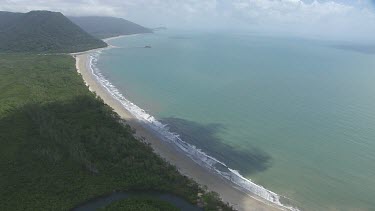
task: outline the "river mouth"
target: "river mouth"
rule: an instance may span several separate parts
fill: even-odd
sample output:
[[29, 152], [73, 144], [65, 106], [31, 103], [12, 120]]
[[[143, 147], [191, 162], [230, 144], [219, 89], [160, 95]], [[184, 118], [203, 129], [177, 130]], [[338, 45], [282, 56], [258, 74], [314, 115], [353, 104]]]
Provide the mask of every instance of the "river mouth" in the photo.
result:
[[108, 206], [115, 202], [126, 199], [138, 198], [140, 197], [149, 199], [153, 199], [169, 203], [177, 208], [182, 211], [203, 211], [203, 209], [196, 206], [190, 203], [182, 198], [172, 194], [153, 191], [130, 191], [126, 192], [114, 192], [110, 194], [93, 199], [79, 205], [70, 211], [92, 211], [107, 207]]

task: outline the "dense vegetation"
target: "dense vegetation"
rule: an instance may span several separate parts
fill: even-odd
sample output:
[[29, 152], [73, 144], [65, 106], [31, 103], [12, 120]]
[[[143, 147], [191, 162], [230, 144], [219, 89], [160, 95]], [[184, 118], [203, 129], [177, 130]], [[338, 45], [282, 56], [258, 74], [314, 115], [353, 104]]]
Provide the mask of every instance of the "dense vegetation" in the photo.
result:
[[33, 11], [26, 13], [20, 13], [0, 12], [0, 52], [20, 52], [57, 53], [67, 53], [84, 51], [107, 46], [107, 44], [101, 40], [95, 38], [76, 25], [63, 15], [61, 13], [45, 11]]
[[0, 32], [2, 32], [8, 27], [12, 25], [18, 18], [22, 17], [23, 14], [21, 13], [17, 13], [2, 11], [0, 11]]
[[[200, 188], [195, 182], [179, 174], [175, 167], [170, 165], [153, 153], [151, 147], [137, 140], [133, 136], [131, 128], [122, 124], [118, 116], [100, 99], [88, 90], [83, 81], [76, 71], [74, 59], [68, 55], [42, 55], [0, 54], [0, 200], [0, 210], [67, 210], [89, 199], [117, 190], [121, 191], [132, 190], [154, 190], [172, 193], [182, 197], [193, 203], [199, 203], [209, 210], [215, 210], [221, 207], [225, 210], [231, 210], [219, 200], [216, 194], [208, 193]], [[206, 192], [202, 197], [197, 196], [199, 192]], [[137, 206], [129, 201], [128, 206]]]
[[102, 39], [121, 35], [125, 35], [145, 33], [152, 33], [152, 30], [139, 25], [121, 18], [107, 17], [89, 16], [87, 17], [69, 17], [72, 21], [83, 29], [87, 32], [96, 37]]
[[123, 200], [114, 203], [109, 206], [102, 209], [99, 211], [178, 211], [179, 209], [172, 205], [166, 202], [154, 199], [148, 198], [131, 198]]

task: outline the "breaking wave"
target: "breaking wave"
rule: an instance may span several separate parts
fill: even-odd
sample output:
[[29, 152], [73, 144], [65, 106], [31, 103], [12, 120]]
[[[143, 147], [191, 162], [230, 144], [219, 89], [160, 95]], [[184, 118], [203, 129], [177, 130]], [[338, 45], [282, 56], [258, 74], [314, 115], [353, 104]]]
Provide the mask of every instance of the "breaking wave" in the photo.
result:
[[237, 170], [230, 169], [226, 164], [207, 154], [197, 147], [182, 140], [179, 135], [170, 131], [167, 125], [163, 124], [145, 111], [124, 97], [116, 87], [104, 77], [99, 68], [97, 68], [97, 62], [102, 50], [99, 50], [89, 54], [89, 67], [92, 73], [100, 84], [117, 100], [136, 118], [142, 123], [153, 131], [165, 141], [172, 144], [182, 151], [195, 162], [201, 166], [210, 170], [228, 181], [229, 181], [238, 186], [237, 188], [250, 195], [255, 195], [260, 198], [289, 210], [296, 211], [299, 209], [282, 203], [280, 199], [285, 198], [261, 186], [256, 184], [242, 176]]

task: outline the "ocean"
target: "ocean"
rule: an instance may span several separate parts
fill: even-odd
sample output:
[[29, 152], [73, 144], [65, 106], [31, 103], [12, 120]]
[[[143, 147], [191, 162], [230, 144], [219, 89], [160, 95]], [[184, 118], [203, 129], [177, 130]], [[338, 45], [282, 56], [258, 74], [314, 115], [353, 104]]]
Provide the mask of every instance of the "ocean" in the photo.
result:
[[339, 48], [337, 42], [261, 36], [250, 34], [162, 31], [157, 33], [123, 37], [109, 42], [116, 47], [94, 55], [92, 62], [94, 71], [106, 87], [153, 130], [158, 131], [170, 142], [176, 145], [193, 160], [241, 186], [246, 190], [275, 203], [292, 206], [301, 210], [375, 210], [375, 55], [350, 49]]

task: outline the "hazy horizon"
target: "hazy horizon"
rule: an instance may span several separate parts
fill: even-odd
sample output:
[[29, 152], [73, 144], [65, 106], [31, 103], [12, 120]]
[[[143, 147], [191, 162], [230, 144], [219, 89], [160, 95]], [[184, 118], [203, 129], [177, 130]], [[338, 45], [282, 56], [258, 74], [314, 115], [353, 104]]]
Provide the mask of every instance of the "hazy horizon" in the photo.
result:
[[40, 0], [33, 1], [29, 0], [0, 0], [0, 10], [16, 12], [27, 12], [33, 10], [45, 10], [58, 11], [70, 16], [86, 16], [90, 15], [101, 16], [111, 16], [124, 18], [148, 27], [165, 26], [171, 28], [195, 30], [216, 31], [228, 30], [240, 32], [254, 32], [279, 36], [296, 36], [300, 37], [369, 42], [375, 42], [375, 1], [371, 0], [258, 0], [190, 0], [186, 1], [178, 0], [90, 0], [54, 0], [50, 1]]

